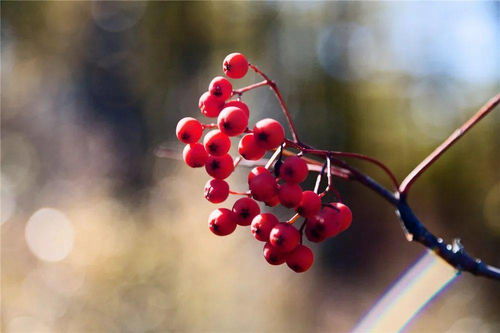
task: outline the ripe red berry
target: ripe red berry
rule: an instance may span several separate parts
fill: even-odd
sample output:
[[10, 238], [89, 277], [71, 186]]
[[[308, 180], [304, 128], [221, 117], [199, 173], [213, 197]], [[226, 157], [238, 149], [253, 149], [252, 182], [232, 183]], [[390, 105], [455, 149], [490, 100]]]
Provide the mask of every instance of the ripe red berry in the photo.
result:
[[234, 168], [233, 160], [229, 153], [221, 156], [214, 156], [210, 155], [207, 160], [205, 166], [207, 173], [214, 178], [219, 179], [224, 179], [228, 177], [233, 172]]
[[330, 229], [334, 227], [331, 223], [325, 223], [325, 219], [317, 214], [316, 216], [307, 219], [306, 223], [305, 234], [308, 240], [316, 243], [321, 242], [328, 238], [328, 234], [331, 233]]
[[228, 136], [218, 130], [212, 130], [206, 134], [203, 141], [205, 149], [209, 154], [216, 156], [220, 156], [226, 154], [229, 150], [231, 146], [231, 142]]
[[283, 206], [289, 208], [293, 208], [298, 206], [302, 198], [302, 188], [297, 184], [285, 183], [280, 185], [278, 191], [279, 200]]
[[235, 221], [235, 217], [234, 213], [230, 210], [225, 208], [218, 208], [211, 213], [208, 220], [209, 228], [213, 233], [219, 236], [223, 236], [231, 234], [235, 230], [237, 225]]
[[217, 179], [210, 179], [206, 184], [204, 190], [205, 198], [209, 201], [213, 203], [218, 203], [222, 202], [226, 200], [229, 194], [229, 186], [227, 182], [223, 180]]
[[301, 216], [308, 218], [312, 217], [320, 211], [321, 207], [321, 199], [318, 194], [312, 191], [304, 191], [302, 194], [301, 200], [296, 210]]
[[274, 207], [280, 204], [280, 200], [278, 195], [275, 195], [274, 197], [264, 202], [266, 206], [270, 207]]
[[249, 65], [247, 59], [243, 54], [239, 53], [231, 53], [224, 59], [223, 64], [223, 70], [226, 75], [231, 78], [236, 79], [242, 78], [246, 74], [248, 70]]
[[176, 127], [176, 133], [177, 137], [181, 142], [188, 143], [192, 143], [197, 142], [200, 138], [202, 134], [203, 130], [201, 123], [197, 119], [190, 117], [185, 117], [179, 121]]
[[[339, 231], [340, 232], [344, 231], [350, 227], [352, 220], [352, 213], [348, 206], [345, 205], [339, 202], [334, 202], [325, 207], [325, 210], [327, 210], [332, 214], [339, 215], [340, 222]], [[330, 206], [334, 208], [329, 208]]]
[[239, 143], [238, 150], [239, 154], [246, 160], [258, 160], [262, 158], [265, 154], [266, 150], [257, 145], [253, 132], [242, 137]]
[[217, 117], [221, 111], [223, 107], [224, 103], [224, 101], [220, 99], [215, 96], [210, 94], [210, 92], [204, 92], [206, 93], [202, 94], [199, 100], [199, 104], [198, 105], [201, 111], [201, 113], [207, 117]]
[[210, 94], [224, 101], [230, 98], [232, 94], [232, 85], [230, 81], [225, 78], [221, 76], [217, 76], [210, 82], [209, 86], [209, 90]]
[[260, 166], [258, 167], [254, 167], [250, 172], [248, 175], [248, 184], [250, 184], [250, 181], [256, 176], [262, 174], [267, 174], [271, 175], [271, 172], [264, 167]]
[[185, 146], [183, 153], [183, 159], [185, 163], [189, 166], [193, 168], [203, 167], [206, 163], [208, 159], [208, 154], [205, 150], [202, 144], [198, 143], [193, 143]]
[[242, 110], [236, 107], [229, 107], [223, 109], [219, 114], [217, 122], [220, 130], [224, 133], [229, 136], [235, 136], [243, 133], [247, 127], [248, 123], [248, 119], [245, 114]]
[[260, 201], [267, 201], [273, 199], [277, 194], [278, 186], [275, 177], [269, 173], [263, 173], [252, 178], [249, 184], [250, 191], [254, 199]]
[[251, 224], [251, 231], [253, 235], [258, 241], [268, 242], [270, 233], [274, 226], [278, 224], [279, 220], [271, 213], [263, 213], [254, 217]]
[[303, 159], [297, 156], [293, 156], [286, 159], [281, 166], [279, 170], [279, 174], [280, 178], [289, 183], [300, 183], [304, 181], [307, 177], [308, 173], [308, 169], [307, 164]]
[[277, 147], [283, 143], [285, 135], [283, 126], [275, 120], [268, 118], [258, 121], [255, 125], [253, 131], [257, 144], [261, 147], [267, 150], [273, 149]]
[[264, 246], [263, 251], [264, 257], [269, 264], [274, 265], [279, 265], [283, 264], [286, 260], [286, 258], [287, 254], [280, 251], [274, 247], [268, 242], [266, 242]]
[[341, 220], [342, 218], [338, 211], [333, 208], [324, 208], [317, 214], [313, 217], [307, 220], [306, 229], [306, 236], [310, 241], [317, 242], [321, 242], [327, 238], [336, 236], [341, 230]]
[[291, 251], [299, 245], [300, 239], [300, 232], [292, 225], [288, 223], [284, 222], [280, 222], [271, 230], [269, 238], [269, 242], [275, 247], [282, 252], [286, 253]]
[[244, 197], [237, 200], [234, 204], [232, 210], [236, 216], [236, 223], [242, 226], [246, 226], [250, 225], [254, 217], [260, 213], [260, 208], [256, 201], [252, 200], [254, 199]]
[[236, 100], [231, 100], [233, 101], [228, 101], [224, 104], [224, 108], [229, 107], [231, 106], [240, 108], [246, 115], [248, 119], [250, 115], [250, 111], [248, 106], [244, 102]]
[[298, 273], [307, 271], [312, 265], [314, 260], [314, 256], [312, 251], [307, 247], [303, 245], [298, 245], [292, 252], [287, 255], [286, 260], [287, 265], [293, 270]]

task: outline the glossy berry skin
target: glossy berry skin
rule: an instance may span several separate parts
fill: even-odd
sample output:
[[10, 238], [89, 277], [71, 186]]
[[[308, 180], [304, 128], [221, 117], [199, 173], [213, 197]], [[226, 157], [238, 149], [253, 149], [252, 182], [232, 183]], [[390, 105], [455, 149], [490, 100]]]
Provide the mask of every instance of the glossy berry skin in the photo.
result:
[[352, 218], [352, 214], [351, 210], [347, 206], [340, 202], [332, 202], [334, 203], [330, 203], [330, 205], [338, 209], [340, 214], [342, 218], [341, 221], [340, 232], [341, 232], [347, 229], [351, 226]]
[[198, 106], [199, 106], [201, 113], [207, 117], [209, 117], [213, 118], [218, 116], [222, 109], [224, 104], [224, 101], [210, 94], [210, 92], [206, 92], [200, 97]]
[[254, 217], [251, 224], [251, 231], [253, 235], [258, 241], [268, 242], [270, 233], [274, 226], [278, 224], [279, 220], [273, 214], [267, 213], [262, 213]]
[[280, 251], [285, 253], [291, 251], [296, 248], [299, 244], [300, 240], [300, 232], [292, 225], [288, 223], [284, 222], [279, 222], [271, 231], [269, 237], [269, 242], [276, 248]]
[[213, 203], [220, 203], [226, 200], [229, 194], [229, 187], [228, 183], [223, 180], [217, 179], [212, 179], [207, 182], [205, 186], [204, 191], [205, 198], [209, 201]]
[[238, 79], [243, 77], [247, 73], [249, 65], [247, 59], [243, 54], [239, 53], [231, 53], [224, 59], [223, 64], [223, 70], [226, 76], [234, 79]]
[[280, 168], [279, 173], [280, 178], [289, 183], [300, 183], [304, 181], [307, 177], [308, 173], [308, 169], [307, 164], [303, 159], [297, 156], [287, 157], [283, 163]]
[[262, 201], [266, 202], [272, 199], [277, 195], [278, 187], [275, 177], [269, 173], [263, 173], [252, 178], [249, 183], [250, 193], [251, 191], [252, 196], [255, 200]]
[[274, 265], [280, 265], [284, 263], [285, 263], [287, 254], [280, 251], [273, 246], [268, 242], [266, 242], [264, 246], [263, 251], [264, 257], [269, 264]]
[[183, 159], [185, 163], [189, 166], [193, 168], [203, 167], [206, 163], [208, 159], [208, 154], [202, 144], [198, 143], [193, 143], [185, 146], [183, 153]]
[[318, 194], [312, 191], [304, 191], [301, 196], [301, 200], [296, 210], [300, 215], [307, 218], [311, 218], [319, 212], [321, 208], [321, 199]]
[[254, 199], [244, 197], [237, 200], [233, 205], [232, 210], [236, 216], [236, 223], [242, 226], [246, 226], [250, 225], [254, 217], [260, 214], [260, 208], [256, 201], [252, 200]]
[[302, 193], [303, 193], [302, 189], [298, 184], [284, 183], [279, 186], [278, 193], [280, 203], [284, 206], [288, 208], [293, 208], [298, 206], [302, 198]]
[[237, 225], [235, 221], [235, 217], [234, 213], [230, 210], [225, 208], [220, 208], [213, 211], [210, 215], [208, 220], [209, 228], [215, 235], [222, 236], [229, 235], [235, 230]]
[[307, 247], [303, 245], [298, 245], [292, 252], [287, 255], [286, 260], [287, 265], [294, 271], [298, 273], [304, 272], [308, 270], [312, 265], [314, 261], [314, 256], [312, 251]]
[[321, 242], [327, 238], [336, 236], [340, 233], [341, 227], [341, 217], [339, 213], [335, 210], [331, 208], [323, 208], [315, 217], [307, 219], [306, 230], [306, 236], [310, 241], [317, 242]]
[[264, 202], [266, 206], [270, 207], [274, 207], [279, 205], [280, 204], [280, 200], [278, 195], [275, 195], [274, 197]]
[[181, 142], [188, 143], [194, 143], [198, 141], [201, 137], [203, 130], [202, 124], [196, 119], [191, 117], [185, 117], [179, 121], [176, 127], [176, 133], [177, 137]]
[[229, 136], [236, 136], [243, 133], [247, 127], [248, 123], [248, 118], [242, 110], [236, 107], [228, 107], [223, 109], [220, 113], [218, 117], [217, 123], [221, 132]]
[[250, 181], [256, 176], [262, 174], [267, 174], [271, 175], [271, 172], [264, 167], [260, 166], [253, 168], [248, 175], [248, 184], [250, 184]]
[[214, 156], [210, 155], [206, 161], [205, 168], [208, 174], [214, 178], [219, 179], [224, 179], [228, 177], [234, 170], [234, 166], [232, 157], [228, 154], [220, 156]]
[[244, 102], [236, 100], [231, 100], [233, 101], [228, 101], [224, 104], [224, 108], [232, 106], [235, 107], [240, 108], [246, 115], [248, 119], [250, 115], [250, 111], [248, 106]]
[[205, 149], [210, 155], [219, 156], [226, 154], [229, 150], [231, 146], [231, 142], [229, 137], [225, 134], [217, 130], [212, 130], [207, 133], [204, 138], [203, 142]]
[[258, 160], [262, 158], [265, 154], [266, 150], [257, 145], [253, 132], [242, 137], [239, 143], [238, 148], [239, 153], [244, 159], [249, 160]]
[[233, 88], [231, 82], [225, 78], [221, 76], [217, 76], [210, 82], [209, 86], [209, 90], [210, 94], [222, 100], [223, 101], [225, 101], [231, 97]]
[[264, 149], [269, 150], [276, 148], [282, 144], [284, 140], [285, 136], [284, 128], [280, 123], [273, 119], [266, 118], [257, 122], [254, 127], [253, 132], [255, 136], [257, 144]]
[[[331, 214], [338, 215], [340, 220], [339, 231], [340, 232], [344, 231], [350, 227], [352, 220], [352, 213], [348, 206], [345, 205], [339, 202], [330, 203], [330, 204], [324, 208], [325, 211], [329, 211]], [[329, 208], [330, 206], [334, 208]]]

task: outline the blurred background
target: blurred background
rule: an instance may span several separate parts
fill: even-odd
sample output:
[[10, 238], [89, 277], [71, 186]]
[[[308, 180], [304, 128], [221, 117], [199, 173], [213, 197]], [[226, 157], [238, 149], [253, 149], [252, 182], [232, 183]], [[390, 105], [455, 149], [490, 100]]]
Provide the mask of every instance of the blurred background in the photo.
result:
[[[203, 187], [208, 177], [203, 170], [188, 168], [180, 161], [155, 157], [154, 151], [161, 143], [181, 152], [174, 133], [177, 121], [184, 116], [200, 117], [196, 102], [214, 76], [221, 74], [221, 62], [228, 53], [240, 51], [278, 82], [306, 143], [322, 148], [358, 152], [374, 156], [390, 165], [400, 180], [439, 143], [500, 89], [500, 2], [490, 2], [128, 2], [1, 2], [1, 177], [2, 331], [14, 332], [291, 331], [349, 331], [402, 272], [424, 253], [423, 246], [406, 242], [392, 207], [372, 192], [356, 183], [334, 182], [355, 214], [352, 229], [334, 239], [313, 247], [317, 261], [310, 271], [300, 274], [264, 263], [262, 248], [243, 227], [227, 238], [215, 237], [207, 228], [207, 217], [214, 207], [203, 198]], [[414, 186], [409, 201], [431, 230], [449, 240], [458, 235], [472, 254], [500, 266], [500, 117], [498, 109], [455, 146]], [[406, 331], [495, 332], [500, 331], [500, 292], [499, 283], [463, 274], [413, 321]], [[265, 116], [284, 120], [270, 90], [263, 88], [243, 97], [252, 109], [251, 123]], [[351, 162], [389, 187], [386, 177], [368, 164]], [[245, 169], [229, 177], [236, 190], [245, 186]], [[251, 73], [234, 84], [238, 88], [260, 79]], [[284, 220], [291, 212], [274, 210]]]

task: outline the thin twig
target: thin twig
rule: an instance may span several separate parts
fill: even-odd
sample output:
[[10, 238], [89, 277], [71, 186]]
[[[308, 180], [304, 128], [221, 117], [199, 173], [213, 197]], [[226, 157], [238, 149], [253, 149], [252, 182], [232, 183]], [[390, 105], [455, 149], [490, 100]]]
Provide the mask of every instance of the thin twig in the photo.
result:
[[249, 64], [249, 67], [262, 77], [267, 81], [267, 85], [272, 89], [278, 100], [281, 108], [287, 120], [294, 142], [300, 142], [299, 140], [297, 131], [295, 125], [280, 91], [275, 82], [270, 79], [269, 77], [253, 64]]
[[428, 168], [448, 149], [484, 117], [492, 111], [500, 102], [500, 94], [498, 94], [492, 98], [472, 117], [469, 120], [456, 130], [440, 145], [430, 154], [412, 171], [409, 174], [403, 181], [398, 189], [404, 197], [408, 192], [412, 185], [418, 178]]

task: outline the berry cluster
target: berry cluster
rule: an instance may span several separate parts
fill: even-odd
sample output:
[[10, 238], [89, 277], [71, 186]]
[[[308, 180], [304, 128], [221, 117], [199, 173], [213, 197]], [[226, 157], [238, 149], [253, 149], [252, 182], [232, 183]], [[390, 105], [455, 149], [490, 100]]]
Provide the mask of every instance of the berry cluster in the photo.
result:
[[[251, 130], [248, 125], [250, 112], [248, 105], [241, 101], [242, 90], [234, 90], [230, 81], [226, 77], [217, 76], [210, 83], [207, 91], [200, 96], [199, 105], [201, 113], [208, 118], [217, 118], [217, 122], [212, 124], [203, 124], [195, 118], [187, 117], [180, 120], [176, 129], [177, 138], [186, 145], [183, 151], [183, 158], [186, 164], [193, 168], [205, 167], [206, 172], [213, 178], [206, 183], [204, 191], [206, 199], [213, 203], [223, 203], [231, 194], [244, 196], [235, 202], [231, 209], [219, 208], [211, 213], [208, 220], [210, 230], [216, 235], [223, 236], [231, 234], [238, 226], [249, 226], [254, 238], [265, 243], [263, 250], [266, 261], [273, 265], [287, 264], [294, 272], [303, 272], [309, 269], [313, 262], [313, 254], [309, 247], [303, 245], [303, 234], [310, 242], [320, 242], [337, 235], [347, 229], [351, 225], [352, 215], [350, 209], [340, 202], [323, 203], [322, 199], [326, 192], [319, 194], [315, 191], [305, 190], [300, 185], [308, 178], [309, 171], [308, 164], [301, 153], [283, 159], [283, 149], [287, 143], [283, 126], [276, 120], [268, 118], [257, 121]], [[230, 176], [241, 159], [256, 161], [262, 160], [266, 152], [277, 150], [269, 162], [264, 166], [256, 166], [248, 174], [248, 192], [242, 193], [233, 192], [225, 179]], [[250, 67], [257, 72], [256, 67], [249, 64], [245, 56], [239, 53], [232, 53], [223, 60], [223, 71], [228, 78], [236, 79], [244, 77]], [[295, 215], [286, 222], [281, 222], [274, 214], [261, 212], [259, 201], [270, 207], [280, 205], [295, 210]], [[229, 153], [231, 146], [231, 137], [241, 137], [238, 144], [238, 152], [241, 157], [234, 159]], [[293, 225], [300, 216], [306, 219], [299, 229]], [[200, 143], [204, 130], [209, 130]], [[270, 80], [263, 83], [270, 85]]]

